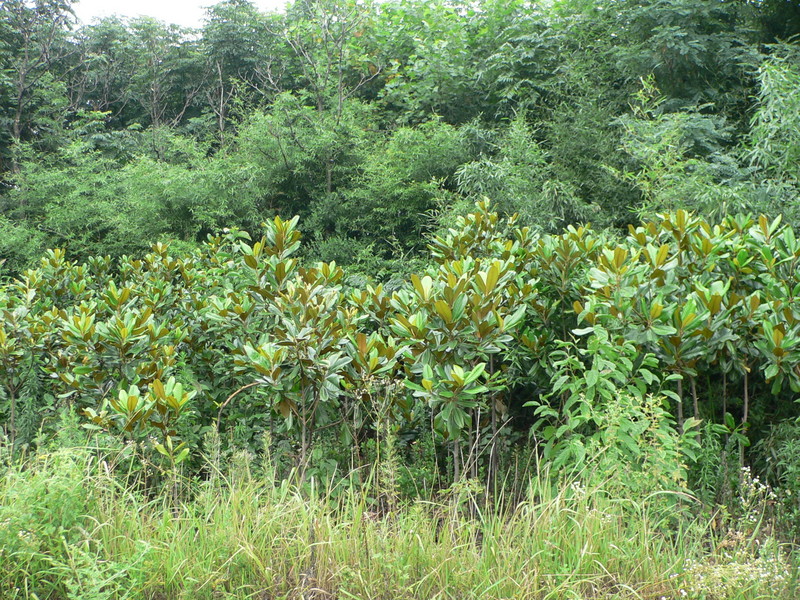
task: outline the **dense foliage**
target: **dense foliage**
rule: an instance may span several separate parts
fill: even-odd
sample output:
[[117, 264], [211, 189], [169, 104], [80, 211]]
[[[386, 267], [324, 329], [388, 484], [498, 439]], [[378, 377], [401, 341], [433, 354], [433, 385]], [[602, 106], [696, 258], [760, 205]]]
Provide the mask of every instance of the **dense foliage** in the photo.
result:
[[[531, 425], [524, 462], [539, 454], [554, 473], [599, 472], [609, 493], [650, 499], [636, 526], [655, 518], [664, 529], [685, 509], [683, 495], [691, 491], [710, 504], [725, 502], [735, 513], [718, 515], [720, 531], [739, 538], [745, 518], [753, 538], [761, 535], [759, 523], [770, 514], [788, 534], [797, 524], [797, 459], [790, 446], [797, 430], [788, 420], [777, 436], [768, 426], [796, 412], [793, 392], [800, 388], [798, 303], [800, 243], [780, 220], [731, 218], [713, 225], [684, 211], [660, 216], [617, 240], [581, 227], [557, 236], [539, 236], [481, 205], [428, 244], [433, 265], [390, 290], [348, 279], [335, 263], [300, 266], [297, 219], [267, 221], [258, 241], [238, 230], [215, 236], [195, 252], [181, 256], [160, 244], [142, 259], [68, 261], [59, 249], [3, 288], [0, 361], [10, 448], [47, 445], [48, 434], [64, 439], [64, 415], [77, 413], [103, 446], [115, 448], [112, 469], [131, 478], [138, 491], [153, 494], [167, 485], [178, 507], [185, 474], [217, 480], [221, 453], [230, 456], [237, 448], [259, 453], [266, 465], [261, 477], [326, 482], [334, 499], [350, 490], [374, 490], [346, 510], [392, 510], [400, 499], [448, 486], [454, 495], [454, 527], [462, 528], [459, 506], [476, 507], [483, 490], [524, 496], [513, 462], [527, 423]], [[745, 448], [754, 435], [760, 438], [757, 457], [767, 460], [778, 495], [742, 470]], [[777, 561], [770, 594], [784, 593], [788, 568], [780, 550], [775, 554], [737, 554], [737, 560]], [[7, 493], [17, 495], [27, 486], [9, 480]], [[760, 579], [742, 575], [741, 585], [758, 587]], [[145, 560], [139, 549], [129, 548], [130, 561]], [[49, 553], [25, 560], [63, 560]], [[285, 486], [275, 506], [285, 510]]]
[[[531, 436], [555, 466], [581, 464], [589, 453], [609, 450], [618, 466], [652, 471], [641, 445], [656, 444], [674, 467], [662, 475], [684, 485], [688, 474], [680, 467], [705, 450], [702, 462], [726, 460], [717, 447], [723, 434], [746, 444], [752, 431], [762, 438], [769, 425], [795, 414], [794, 394], [800, 387], [800, 309], [797, 305], [800, 241], [779, 220], [734, 218], [713, 225], [682, 210], [632, 229], [619, 241], [581, 226], [558, 236], [539, 236], [481, 205], [429, 244], [433, 265], [389, 291], [383, 285], [358, 285], [334, 263], [300, 266], [297, 219], [268, 221], [258, 241], [237, 230], [213, 237], [197, 251], [180, 257], [161, 244], [142, 259], [95, 259], [79, 265], [57, 250], [3, 289], [0, 359], [9, 437], [29, 442], [44, 421], [66, 406], [87, 415], [94, 424], [134, 441], [148, 443], [176, 464], [186, 459], [208, 427], [227, 430], [239, 424], [245, 442], [254, 446], [262, 433], [284, 441], [299, 470], [345, 468], [360, 463], [367, 439], [379, 445], [391, 430], [409, 443], [430, 436], [432, 461], [444, 459], [438, 448], [448, 448], [450, 478], [483, 473], [491, 483], [498, 467], [498, 444], [520, 428], [503, 426], [511, 414], [534, 425]], [[335, 433], [348, 455], [312, 450], [324, 432]], [[724, 469], [702, 483], [712, 495], [726, 486]]]
[[45, 247], [67, 247], [70, 256], [145, 254], [151, 243], [172, 239], [192, 246], [222, 228], [235, 226], [253, 233], [266, 218], [302, 216], [310, 239], [304, 253], [373, 274], [397, 272], [406, 258], [424, 253], [421, 237], [486, 194], [504, 214], [519, 213], [524, 224], [551, 234], [580, 221], [615, 227], [637, 222], [637, 215], [692, 207], [715, 219], [735, 211], [795, 216], [798, 71], [793, 35], [799, 34], [797, 3], [687, 0], [601, 4], [580, 1], [378, 2], [347, 0], [299, 0], [283, 14], [261, 13], [245, 0], [227, 0], [210, 7], [204, 27], [194, 32], [145, 18], [76, 24], [68, 0], [8, 0], [0, 9], [0, 255], [12, 274], [35, 264]]
[[[337, 596], [390, 597], [597, 597], [792, 598], [800, 570], [783, 546], [800, 535], [800, 241], [797, 230], [800, 177], [800, 11], [793, 1], [688, 0], [595, 2], [296, 0], [284, 14], [261, 13], [246, 0], [225, 0], [209, 8], [203, 28], [191, 31], [145, 18], [76, 24], [69, 0], [7, 0], [0, 5], [0, 495], [0, 597], [75, 598], [171, 597]], [[481, 565], [471, 574], [453, 571], [440, 553]], [[432, 554], [385, 558], [413, 542]], [[196, 550], [204, 558], [182, 575], [174, 567]], [[562, 579], [550, 572], [566, 563], [573, 571]], [[545, 562], [530, 571], [525, 551]]]

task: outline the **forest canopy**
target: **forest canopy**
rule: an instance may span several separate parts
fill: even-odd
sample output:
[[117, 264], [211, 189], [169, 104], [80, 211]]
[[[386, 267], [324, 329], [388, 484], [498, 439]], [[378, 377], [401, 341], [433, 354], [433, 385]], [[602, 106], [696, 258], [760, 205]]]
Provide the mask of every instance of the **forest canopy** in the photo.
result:
[[202, 27], [191, 30], [145, 17], [77, 22], [70, 0], [3, 0], [0, 6], [0, 597], [12, 600], [322, 598], [690, 598], [694, 600], [795, 599], [800, 579], [800, 204], [800, 4], [795, 0], [296, 0], [282, 13], [262, 13], [248, 0], [224, 0], [209, 7]]
[[544, 234], [590, 220], [595, 227], [617, 229], [665, 210], [688, 208], [710, 218], [740, 212], [794, 216], [797, 180], [799, 70], [794, 36], [800, 32], [800, 9], [795, 1], [671, 0], [654, 2], [404, 1], [303, 0], [290, 4], [284, 14], [260, 12], [247, 0], [227, 0], [209, 7], [203, 27], [194, 31], [148, 18], [108, 18], [78, 25], [66, 0], [6, 0], [0, 8], [0, 254], [6, 274], [34, 265], [46, 247], [66, 247], [69, 257], [143, 255], [154, 241], [170, 241], [191, 248], [226, 226], [253, 231], [267, 218], [301, 215], [308, 238], [304, 254], [384, 278], [424, 251], [423, 235], [445, 225], [485, 195], [502, 214], [518, 213], [523, 223]]

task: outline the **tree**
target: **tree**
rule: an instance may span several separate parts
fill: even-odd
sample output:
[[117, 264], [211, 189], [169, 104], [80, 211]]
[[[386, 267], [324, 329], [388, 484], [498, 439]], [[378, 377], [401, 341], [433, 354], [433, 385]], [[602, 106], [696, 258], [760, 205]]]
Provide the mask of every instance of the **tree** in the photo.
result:
[[207, 61], [207, 84], [203, 87], [207, 105], [216, 120], [216, 127], [221, 142], [223, 142], [232, 101], [255, 91], [257, 99], [267, 99], [287, 86], [283, 76], [289, 54], [283, 38], [274, 32], [283, 28], [283, 18], [278, 15], [263, 15], [249, 0], [225, 0], [209, 8], [202, 34], [203, 52]]
[[709, 102], [715, 103], [718, 110], [725, 114], [743, 116], [741, 109], [747, 101], [750, 80], [745, 70], [757, 64], [757, 54], [752, 34], [747, 27], [748, 7], [745, 3], [704, 0], [669, 0], [665, 2], [625, 2], [624, 9], [616, 12], [616, 34], [622, 42], [618, 47], [618, 58], [625, 62], [628, 75], [637, 78], [653, 73], [658, 86], [667, 96], [670, 109]]
[[177, 125], [182, 121], [188, 109], [192, 106], [204, 83], [202, 58], [196, 41], [186, 38], [187, 32], [174, 25], [166, 25], [150, 18], [144, 17], [132, 20], [130, 27], [136, 49], [137, 62], [134, 72], [132, 91], [133, 99], [141, 108], [146, 116], [146, 124], [155, 130], [164, 125]]
[[485, 156], [477, 161], [465, 164], [458, 169], [457, 178], [459, 191], [468, 198], [477, 199], [487, 197], [496, 203], [496, 207], [506, 214], [519, 214], [522, 222], [538, 231], [555, 232], [567, 225], [589, 220], [593, 207], [584, 205], [570, 182], [560, 181], [546, 150], [536, 140], [527, 122], [525, 113], [520, 113], [512, 121], [497, 145], [497, 152], [493, 157]]
[[133, 91], [132, 86], [139, 58], [133, 33], [124, 21], [116, 17], [109, 17], [81, 28], [75, 35], [75, 41], [78, 51], [72, 57], [68, 80], [68, 90], [71, 111], [90, 110], [108, 113], [107, 120], [115, 129], [127, 127], [132, 122], [144, 122], [143, 115], [133, 102]]
[[800, 183], [800, 67], [798, 62], [799, 54], [797, 48], [788, 45], [776, 47], [774, 54], [763, 62], [759, 69], [759, 82], [760, 86], [757, 109], [752, 119], [750, 133], [752, 144], [750, 155], [751, 162], [775, 179], [785, 179], [796, 185]]
[[[71, 0], [38, 0], [32, 3], [25, 0], [9, 0], [0, 5], [0, 58], [4, 75], [0, 82], [5, 88], [5, 103], [0, 107], [3, 122], [8, 125], [9, 137], [3, 144], [17, 144], [26, 139], [40, 139], [54, 126], [59, 124], [63, 118], [63, 89], [58, 84], [57, 65], [75, 50], [66, 41], [66, 32], [72, 22]], [[18, 159], [12, 155], [10, 169], [15, 172], [19, 169]], [[9, 155], [7, 149], [1, 154]]]

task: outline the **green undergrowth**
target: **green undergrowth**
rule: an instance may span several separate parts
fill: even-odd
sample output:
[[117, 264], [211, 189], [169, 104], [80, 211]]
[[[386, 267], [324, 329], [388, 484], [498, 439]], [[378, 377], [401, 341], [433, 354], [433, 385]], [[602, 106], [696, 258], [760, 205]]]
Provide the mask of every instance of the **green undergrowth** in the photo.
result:
[[0, 485], [0, 597], [8, 600], [191, 599], [425, 599], [696, 598], [701, 600], [794, 598], [797, 561], [789, 549], [770, 538], [766, 524], [718, 531], [713, 520], [698, 519], [699, 508], [690, 496], [663, 491], [632, 499], [613, 481], [587, 474], [556, 482], [546, 472], [533, 472], [523, 499], [500, 498], [489, 507], [478, 484], [463, 480], [437, 497], [392, 506], [376, 502], [367, 489], [334, 495], [331, 489], [263, 481], [245, 456], [239, 456], [229, 474], [214, 473], [206, 481], [186, 483], [177, 505], [171, 494], [146, 499], [126, 484], [109, 459], [79, 448], [38, 454], [23, 462], [6, 460]]

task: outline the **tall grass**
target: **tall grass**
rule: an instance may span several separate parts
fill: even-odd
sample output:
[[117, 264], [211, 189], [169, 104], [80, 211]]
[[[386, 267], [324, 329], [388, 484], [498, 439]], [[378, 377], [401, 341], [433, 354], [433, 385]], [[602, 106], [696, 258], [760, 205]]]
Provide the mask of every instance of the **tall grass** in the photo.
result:
[[0, 484], [0, 598], [11, 600], [211, 599], [482, 599], [695, 598], [707, 600], [795, 598], [796, 569], [786, 551], [764, 535], [740, 540], [716, 534], [710, 525], [686, 515], [694, 509], [691, 498], [663, 492], [637, 499], [622, 497], [613, 482], [584, 477], [559, 484], [544, 472], [534, 472], [523, 502], [497, 502], [490, 508], [480, 506], [481, 491], [467, 482], [435, 500], [417, 501], [378, 514], [369, 490], [333, 494], [330, 490], [261, 481], [251, 474], [245, 461], [226, 478], [219, 474], [194, 486], [190, 499], [176, 506], [168, 498], [147, 499], [120, 482], [103, 461], [84, 450], [62, 450], [7, 465]]

